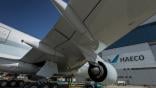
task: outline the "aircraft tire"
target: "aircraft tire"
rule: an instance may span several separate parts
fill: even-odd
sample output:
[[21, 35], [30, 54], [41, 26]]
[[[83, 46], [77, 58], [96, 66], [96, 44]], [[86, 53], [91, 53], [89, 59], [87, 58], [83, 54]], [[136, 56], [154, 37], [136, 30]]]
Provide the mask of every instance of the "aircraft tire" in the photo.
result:
[[30, 88], [39, 88], [39, 85], [34, 84], [29, 87]]
[[17, 80], [18, 87], [24, 87], [25, 84], [24, 81], [20, 80], [18, 82]]
[[46, 84], [42, 84], [42, 86], [41, 84], [39, 88], [50, 88], [50, 85]]
[[95, 88], [91, 85], [87, 85], [86, 88]]
[[58, 84], [54, 84], [53, 83], [52, 88], [59, 88]]
[[16, 80], [11, 80], [9, 83], [9, 87], [17, 87], [18, 85]]
[[8, 81], [4, 80], [0, 80], [0, 87], [7, 87], [8, 85]]

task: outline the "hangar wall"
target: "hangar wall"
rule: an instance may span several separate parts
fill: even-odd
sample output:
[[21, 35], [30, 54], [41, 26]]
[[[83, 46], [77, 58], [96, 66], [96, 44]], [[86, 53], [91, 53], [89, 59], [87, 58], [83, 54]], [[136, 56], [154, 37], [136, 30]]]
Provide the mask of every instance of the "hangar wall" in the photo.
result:
[[156, 44], [154, 43], [142, 43], [140, 44], [139, 44], [128, 46], [117, 48], [110, 49], [108, 50], [104, 50], [102, 53], [102, 58], [108, 62], [109, 62], [117, 69], [118, 75], [118, 81], [124, 81], [128, 84], [139, 85], [156, 85], [156, 75], [155, 77], [156, 71]]

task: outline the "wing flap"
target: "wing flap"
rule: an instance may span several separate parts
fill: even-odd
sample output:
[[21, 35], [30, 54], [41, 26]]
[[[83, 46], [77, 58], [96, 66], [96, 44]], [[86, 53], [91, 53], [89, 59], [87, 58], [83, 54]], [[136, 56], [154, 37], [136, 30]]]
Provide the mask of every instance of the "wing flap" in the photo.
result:
[[47, 37], [41, 42], [49, 46], [53, 49], [59, 45], [63, 43], [67, 40], [66, 37], [64, 37], [61, 33], [56, 30], [58, 29], [53, 29], [55, 30], [50, 31], [48, 35], [49, 36], [45, 36]]

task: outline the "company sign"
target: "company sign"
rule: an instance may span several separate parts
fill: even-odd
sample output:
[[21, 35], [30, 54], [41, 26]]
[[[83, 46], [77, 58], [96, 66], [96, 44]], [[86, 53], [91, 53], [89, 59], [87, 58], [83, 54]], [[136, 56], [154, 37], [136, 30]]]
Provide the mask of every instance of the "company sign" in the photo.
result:
[[148, 44], [144, 43], [145, 44], [140, 44], [126, 47], [118, 48], [119, 49], [114, 49], [106, 51], [103, 52], [102, 57], [104, 59], [110, 63], [112, 63], [115, 67], [120, 68], [138, 67], [146, 67], [155, 66], [156, 64], [156, 59], [155, 59], [152, 51], [151, 50], [150, 46]]
[[113, 63], [122, 62], [120, 63], [128, 62], [132, 62], [136, 61], [134, 62], [139, 61], [144, 61], [145, 60], [145, 56], [141, 54], [141, 55], [128, 56], [120, 57], [120, 55], [116, 55], [112, 60], [110, 59], [108, 59], [108, 62]]
[[137, 55], [135, 56], [130, 56], [122, 57], [118, 58], [120, 59], [120, 62], [127, 62], [140, 61], [144, 61], [145, 57], [144, 55]]

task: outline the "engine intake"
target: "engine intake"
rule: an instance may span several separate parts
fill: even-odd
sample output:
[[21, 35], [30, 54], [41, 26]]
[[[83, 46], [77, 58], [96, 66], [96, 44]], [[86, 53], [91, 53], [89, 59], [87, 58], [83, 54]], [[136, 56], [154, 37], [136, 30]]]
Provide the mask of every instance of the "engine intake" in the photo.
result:
[[91, 79], [97, 82], [101, 82], [106, 79], [107, 75], [107, 68], [106, 67], [102, 62], [98, 61], [98, 63], [90, 63], [88, 70], [88, 73]]
[[96, 82], [101, 82], [106, 85], [115, 83], [117, 79], [117, 72], [115, 68], [109, 63], [104, 61], [101, 57], [97, 56], [96, 61], [95, 62], [91, 62], [91, 64], [89, 61], [88, 73], [91, 79]]
[[94, 62], [89, 61], [80, 68], [75, 75], [76, 75], [77, 79], [79, 79], [81, 81], [85, 78], [89, 78], [96, 82], [99, 82], [105, 85], [110, 85], [116, 82], [117, 78], [117, 72], [115, 68], [109, 63], [104, 61], [101, 57], [97, 56], [96, 61]]

